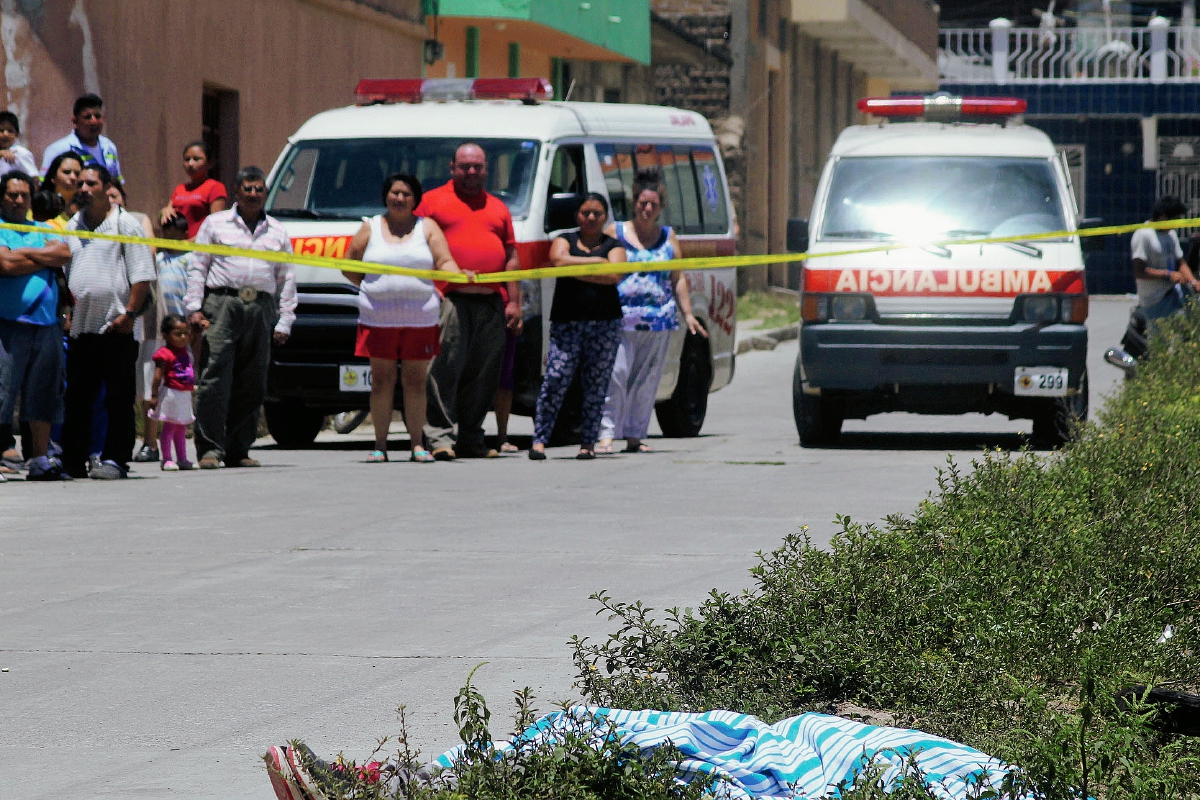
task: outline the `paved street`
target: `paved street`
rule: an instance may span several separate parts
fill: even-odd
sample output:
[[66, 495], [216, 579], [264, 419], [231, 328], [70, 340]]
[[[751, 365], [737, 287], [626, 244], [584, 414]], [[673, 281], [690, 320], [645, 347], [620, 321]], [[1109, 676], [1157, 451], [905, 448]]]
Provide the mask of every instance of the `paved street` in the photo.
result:
[[[318, 751], [364, 755], [376, 737], [395, 731], [395, 706], [408, 704], [412, 739], [431, 755], [453, 744], [452, 697], [471, 667], [487, 660], [477, 675], [498, 717], [506, 719], [512, 690], [529, 684], [544, 701], [571, 697], [570, 635], [602, 636], [609, 628], [586, 597], [598, 589], [655, 606], [696, 606], [713, 586], [733, 591], [747, 585], [753, 555], [804, 523], [825, 543], [837, 512], [868, 520], [912, 509], [932, 488], [949, 451], [966, 461], [983, 446], [1019, 447], [1030, 423], [994, 417], [928, 418], [894, 415], [847, 423], [842, 445], [831, 450], [800, 449], [789, 404], [795, 341], [739, 357], [734, 384], [711, 397], [704, 436], [691, 440], [651, 440], [659, 452], [576, 463], [573, 448], [552, 449], [546, 463], [520, 457], [449, 464], [365, 464], [366, 439], [325, 434], [312, 451], [280, 451], [263, 442], [261, 470], [171, 474], [141, 466], [129, 482], [0, 485], [0, 668], [0, 798], [116, 797], [269, 798], [272, 794], [258, 755], [270, 744], [301, 736]], [[1131, 300], [1092, 299], [1092, 409], [1119, 377], [1098, 355], [1119, 337]], [[518, 418], [514, 428], [527, 436], [531, 422]]]

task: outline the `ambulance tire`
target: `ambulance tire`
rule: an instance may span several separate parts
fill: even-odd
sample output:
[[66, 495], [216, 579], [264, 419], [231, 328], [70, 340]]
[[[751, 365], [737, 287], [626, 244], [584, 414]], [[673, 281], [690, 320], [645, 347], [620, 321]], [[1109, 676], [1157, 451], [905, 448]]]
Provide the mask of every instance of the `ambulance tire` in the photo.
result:
[[818, 447], [834, 443], [840, 435], [843, 417], [839, 409], [820, 395], [807, 394], [803, 391], [799, 363], [794, 371], [793, 397], [793, 409], [795, 422], [802, 447]]
[[656, 404], [655, 408], [657, 420], [664, 435], [673, 438], [691, 438], [699, 435], [706, 417], [708, 396], [713, 380], [713, 371], [708, 340], [702, 336], [689, 333], [684, 340], [675, 390], [669, 399]]
[[1079, 392], [1066, 398], [1055, 398], [1047, 400], [1040, 411], [1033, 417], [1033, 438], [1035, 443], [1040, 446], [1056, 448], [1066, 444], [1072, 437], [1075, 425], [1087, 419], [1089, 404], [1088, 396], [1089, 392], [1086, 369], [1080, 377]]
[[263, 407], [269, 432], [279, 446], [284, 449], [301, 449], [311, 446], [322, 429], [326, 418], [322, 412], [294, 402], [266, 402]]

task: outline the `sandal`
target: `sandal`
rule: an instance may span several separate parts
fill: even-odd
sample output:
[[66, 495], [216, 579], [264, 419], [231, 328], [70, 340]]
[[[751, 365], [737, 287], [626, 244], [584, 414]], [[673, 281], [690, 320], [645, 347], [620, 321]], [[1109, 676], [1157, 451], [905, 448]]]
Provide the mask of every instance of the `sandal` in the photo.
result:
[[598, 455], [602, 454], [606, 455], [615, 453], [611, 442], [607, 444], [597, 444], [594, 448], [594, 453]]
[[623, 452], [628, 453], [653, 453], [654, 449], [644, 443], [640, 443], [635, 446], [627, 446]]
[[596, 454], [594, 449], [585, 448], [581, 448], [576, 456], [576, 460], [592, 460], [596, 458]]
[[515, 453], [519, 452], [519, 448], [515, 445], [507, 441], [505, 441], [499, 445], [499, 453]]
[[410, 460], [411, 462], [428, 463], [435, 461], [434, 457], [428, 450], [421, 448], [417, 448], [411, 451]]
[[389, 461], [387, 453], [381, 450], [372, 450], [366, 458], [367, 463], [384, 463]]

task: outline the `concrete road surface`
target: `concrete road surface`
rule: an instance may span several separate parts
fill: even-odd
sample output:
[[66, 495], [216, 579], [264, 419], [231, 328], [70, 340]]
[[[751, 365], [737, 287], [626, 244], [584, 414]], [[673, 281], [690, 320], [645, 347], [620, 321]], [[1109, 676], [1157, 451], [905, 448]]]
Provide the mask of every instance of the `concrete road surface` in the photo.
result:
[[[1020, 447], [1028, 422], [978, 416], [947, 418], [892, 415], [850, 424], [839, 448], [801, 450], [792, 421], [790, 389], [796, 342], [739, 358], [735, 383], [712, 397], [704, 435], [692, 440], [651, 439], [658, 453], [575, 462], [573, 448], [552, 450], [546, 463], [519, 457], [448, 464], [365, 464], [366, 437], [326, 435], [309, 451], [257, 450], [263, 469], [168, 474], [139, 464], [132, 480], [118, 483], [28, 484], [12, 481], [0, 486], [0, 668], [0, 798], [270, 798], [271, 792], [259, 755], [270, 745], [301, 736], [319, 752], [364, 756], [376, 737], [395, 732], [395, 706], [408, 704], [412, 739], [432, 756], [455, 743], [451, 698], [472, 666], [487, 660], [477, 677], [501, 722], [507, 718], [512, 690], [530, 685], [545, 702], [571, 697], [570, 635], [603, 636], [610, 628], [587, 596], [598, 589], [657, 607], [697, 605], [713, 587], [732, 591], [748, 586], [754, 551], [773, 548], [785, 534], [807, 523], [819, 542], [828, 542], [837, 512], [868, 521], [911, 510], [932, 488], [949, 451], [966, 462], [984, 446]], [[1093, 408], [1119, 377], [1098, 355], [1121, 335], [1129, 299], [1093, 300]], [[516, 431], [529, 434], [529, 420], [518, 419]]]

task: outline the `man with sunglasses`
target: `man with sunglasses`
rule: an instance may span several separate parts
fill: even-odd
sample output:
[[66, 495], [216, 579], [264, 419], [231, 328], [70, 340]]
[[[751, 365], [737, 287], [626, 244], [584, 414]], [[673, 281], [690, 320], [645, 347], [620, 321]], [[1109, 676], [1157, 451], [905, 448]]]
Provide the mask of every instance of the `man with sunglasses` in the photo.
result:
[[[259, 410], [264, 400], [272, 342], [280, 346], [287, 341], [295, 318], [297, 295], [292, 264], [238, 256], [220, 256], [196, 251], [189, 269], [185, 304], [193, 330], [202, 338], [195, 393], [196, 434], [195, 439], [200, 469], [260, 466], [248, 455], [257, 435]], [[206, 218], [196, 235], [195, 242], [292, 254], [291, 240], [280, 222], [265, 213], [266, 188], [264, 172], [250, 165], [237, 172], [234, 206]]]
[[[470, 284], [438, 284], [446, 296], [440, 311], [440, 354], [434, 358], [429, 375], [426, 444], [436, 460], [452, 460], [458, 457], [496, 457], [499, 452], [486, 446], [482, 422], [492, 407], [500, 381], [505, 344], [505, 329], [519, 334], [522, 322], [519, 281], [502, 283]], [[505, 203], [487, 192], [487, 156], [480, 145], [469, 142], [458, 145], [450, 165], [451, 182], [425, 192], [415, 214], [433, 219], [444, 232], [454, 261], [466, 272], [481, 274], [519, 269], [512, 218]]]

